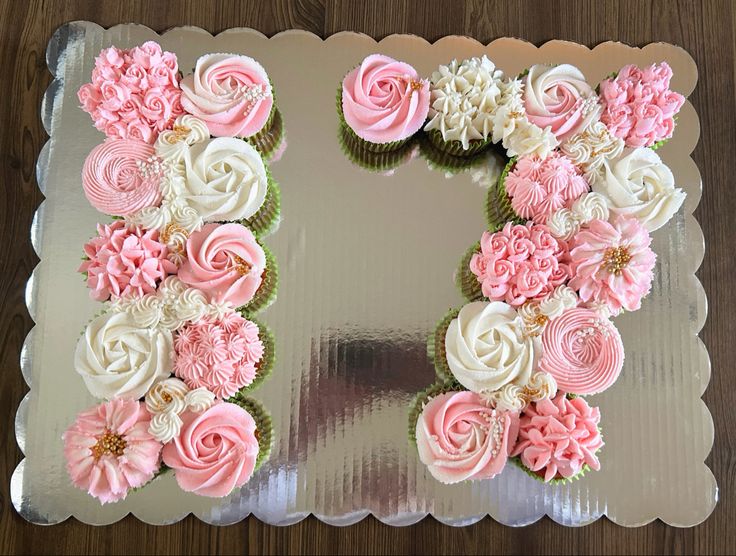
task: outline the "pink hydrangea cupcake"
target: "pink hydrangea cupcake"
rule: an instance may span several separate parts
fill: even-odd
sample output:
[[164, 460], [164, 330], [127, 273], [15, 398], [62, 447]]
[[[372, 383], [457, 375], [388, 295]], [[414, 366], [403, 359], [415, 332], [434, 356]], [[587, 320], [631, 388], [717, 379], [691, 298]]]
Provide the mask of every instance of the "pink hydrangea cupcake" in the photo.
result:
[[346, 75], [338, 93], [338, 110], [342, 124], [349, 130], [358, 147], [374, 152], [386, 152], [400, 148], [423, 126], [429, 110], [429, 83], [421, 78], [413, 67], [408, 64], [380, 54], [372, 54], [365, 58], [360, 65]]

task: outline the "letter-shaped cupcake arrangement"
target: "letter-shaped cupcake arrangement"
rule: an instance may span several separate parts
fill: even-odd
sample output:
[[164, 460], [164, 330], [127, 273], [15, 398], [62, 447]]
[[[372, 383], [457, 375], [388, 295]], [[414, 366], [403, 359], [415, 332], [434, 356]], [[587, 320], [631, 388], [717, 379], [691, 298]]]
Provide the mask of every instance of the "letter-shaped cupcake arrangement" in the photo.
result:
[[682, 205], [685, 195], [656, 151], [674, 132], [676, 115], [686, 99], [669, 88], [673, 70], [664, 62], [646, 67], [626, 66], [593, 88], [578, 68], [568, 64], [533, 66], [517, 77], [507, 77], [485, 56], [441, 66], [425, 81], [408, 64], [372, 54], [344, 78], [337, 108], [352, 160], [367, 161], [369, 152], [387, 154], [403, 148], [413, 135], [429, 158], [443, 168], [458, 168], [494, 145], [506, 155], [507, 164], [498, 181], [489, 187], [485, 211], [489, 227], [464, 256], [455, 276], [467, 304], [449, 312], [429, 338], [428, 347], [438, 375], [435, 383], [417, 396], [411, 408], [409, 431], [423, 463], [437, 480], [447, 483], [490, 478], [501, 472], [509, 458], [533, 477], [547, 483], [564, 482], [600, 468], [599, 452], [603, 446], [599, 408], [590, 405], [587, 398], [613, 386], [625, 362], [623, 342], [611, 319], [623, 311], [637, 311], [651, 287], [656, 256], [651, 249], [651, 233], [666, 224]]
[[280, 191], [263, 159], [275, 158], [285, 145], [283, 124], [267, 73], [259, 63], [246, 55], [210, 53], [199, 58], [192, 73], [182, 78], [175, 53], [163, 51], [154, 41], [129, 49], [105, 48], [96, 59], [91, 81], [77, 92], [82, 107], [107, 138], [90, 153], [83, 166], [82, 185], [90, 204], [113, 219], [97, 225], [97, 235], [85, 244], [81, 267], [92, 298], [105, 304], [103, 311], [88, 324], [77, 344], [73, 363], [90, 393], [102, 403], [81, 413], [62, 436], [68, 472], [73, 483], [104, 503], [117, 501], [170, 469], [181, 489], [204, 496], [222, 497], [245, 484], [268, 455], [271, 447], [271, 420], [259, 403], [246, 395], [270, 373], [274, 363], [274, 340], [268, 329], [253, 317], [276, 298], [277, 263], [261, 239], [276, 229], [280, 215]]

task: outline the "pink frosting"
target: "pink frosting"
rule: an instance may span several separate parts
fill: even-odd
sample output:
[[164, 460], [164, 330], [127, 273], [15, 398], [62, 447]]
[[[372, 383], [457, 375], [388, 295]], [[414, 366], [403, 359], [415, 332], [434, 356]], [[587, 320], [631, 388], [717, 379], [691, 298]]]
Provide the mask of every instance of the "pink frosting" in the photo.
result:
[[528, 469], [544, 477], [545, 482], [556, 479], [573, 477], [580, 472], [586, 463], [592, 470], [599, 470], [601, 465], [595, 453], [604, 445], [597, 427], [600, 420], [600, 413], [598, 407], [590, 407], [583, 398], [567, 399], [564, 393], [560, 393], [553, 399], [546, 398], [528, 405], [521, 415], [518, 442], [512, 452], [512, 456], [520, 456], [521, 461]]
[[176, 117], [184, 112], [181, 108], [177, 58], [174, 53], [162, 51], [157, 43], [150, 41], [126, 51], [113, 47], [103, 49], [95, 61], [95, 67], [92, 73], [92, 82], [82, 85], [77, 94], [82, 109], [90, 114], [97, 128], [109, 137], [135, 139], [153, 143], [162, 130], [171, 128]]
[[224, 314], [221, 318], [205, 317], [178, 330], [174, 343], [176, 354], [174, 373], [192, 389], [204, 387], [220, 398], [228, 398], [241, 388], [252, 383], [256, 375], [256, 366], [263, 358], [264, 346], [259, 337], [259, 330], [256, 324], [245, 319], [236, 312]]
[[181, 267], [178, 276], [183, 282], [206, 293], [215, 302], [220, 303], [229, 302], [235, 307], [243, 306], [253, 298], [262, 281], [262, 276], [266, 263], [265, 253], [249, 229], [239, 224], [222, 224], [210, 223], [189, 237], [186, 245], [187, 259]]
[[153, 147], [145, 142], [129, 139], [108, 139], [92, 150], [85, 160], [82, 175], [83, 189], [88, 200], [98, 210], [109, 215], [124, 216], [132, 214], [146, 207], [159, 205], [162, 198], [159, 183], [163, 175], [163, 167], [158, 164]]
[[159, 282], [168, 275], [176, 273], [176, 265], [167, 259], [167, 246], [158, 241], [159, 232], [155, 230], [144, 230], [139, 227], [129, 227], [122, 221], [118, 220], [106, 225], [97, 224], [98, 236], [92, 239], [84, 245], [84, 251], [87, 258], [80, 266], [78, 272], [87, 272], [87, 284], [90, 289], [90, 297], [98, 301], [103, 301], [129, 295], [140, 297], [155, 290]]
[[550, 127], [553, 134], [560, 140], [564, 140], [583, 128], [588, 118], [586, 114], [586, 100], [595, 98], [595, 93], [585, 80], [580, 70], [569, 64], [551, 66], [541, 65], [533, 65], [524, 79], [523, 101], [528, 121], [543, 129]]
[[[67, 470], [74, 485], [86, 491], [103, 503], [114, 502], [124, 499], [130, 489], [142, 486], [153, 478], [160, 465], [161, 443], [154, 439], [148, 431], [151, 417], [144, 404], [137, 401], [124, 399], [114, 399], [79, 414], [74, 423], [62, 435]], [[101, 445], [105, 437], [115, 441], [119, 451], [104, 450]]]
[[566, 242], [554, 238], [546, 226], [529, 222], [525, 225], [515, 225], [509, 221], [502, 230], [494, 233], [484, 232], [480, 242], [481, 252], [473, 255], [470, 261], [470, 269], [481, 283], [483, 295], [494, 301], [503, 301], [515, 307], [520, 306], [529, 300], [540, 300], [545, 298], [558, 286], [566, 283], [570, 275]]
[[380, 54], [372, 54], [365, 58], [362, 63], [345, 77], [342, 87], [342, 107], [345, 120], [350, 127], [359, 137], [374, 143], [387, 143], [408, 138], [420, 129], [428, 115], [430, 98], [428, 81], [422, 80], [414, 68], [410, 65]]
[[492, 478], [503, 470], [509, 453], [515, 444], [518, 428], [518, 417], [516, 413], [497, 411], [485, 404], [478, 394], [466, 391], [438, 395], [429, 401], [418, 419], [416, 431], [417, 444], [420, 458], [435, 478], [441, 482], [449, 484], [471, 479], [485, 479]]
[[566, 392], [584, 395], [600, 393], [610, 387], [617, 379], [622, 369], [624, 360], [624, 347], [618, 331], [608, 319], [601, 318], [596, 312], [586, 308], [573, 308], [567, 310], [547, 324], [542, 334], [543, 353], [538, 367], [553, 376], [559, 389]]
[[218, 137], [248, 137], [260, 131], [267, 122], [273, 103], [273, 98], [267, 72], [257, 61], [247, 56], [223, 54], [207, 54], [198, 59], [193, 74], [187, 76], [181, 81], [182, 95], [181, 103], [185, 110], [206, 123], [211, 135]]
[[579, 168], [573, 164], [571, 160], [557, 151], [553, 151], [545, 160], [535, 154], [520, 157], [505, 179], [504, 183], [514, 211], [522, 218], [530, 219], [539, 224], [545, 224], [549, 215], [563, 207], [570, 207], [575, 200], [589, 190], [589, 185]]
[[[651, 238], [648, 231], [633, 217], [620, 216], [612, 223], [600, 220], [592, 220], [574, 236], [570, 245], [571, 264], [573, 271], [573, 276], [568, 286], [578, 291], [580, 298], [586, 302], [601, 302], [606, 304], [613, 314], [617, 314], [622, 308], [629, 311], [638, 310], [641, 305], [641, 299], [650, 292], [656, 255], [650, 248]], [[618, 265], [612, 257], [624, 257]]]
[[234, 403], [219, 402], [200, 414], [188, 411], [181, 415], [183, 423], [180, 433], [172, 441], [165, 445], [162, 454], [164, 463], [174, 470], [177, 482], [182, 490], [209, 497], [223, 497], [245, 484], [250, 478], [254, 470], [259, 448], [256, 436], [256, 423], [249, 413]]
[[628, 147], [636, 147], [651, 146], [661, 140], [671, 137], [675, 125], [674, 117], [684, 104], [685, 97], [669, 89], [672, 71], [669, 65], [664, 62], [641, 69], [634, 65], [624, 66], [613, 79], [606, 79], [600, 85], [600, 101], [603, 106], [601, 120], [616, 137], [622, 138]]

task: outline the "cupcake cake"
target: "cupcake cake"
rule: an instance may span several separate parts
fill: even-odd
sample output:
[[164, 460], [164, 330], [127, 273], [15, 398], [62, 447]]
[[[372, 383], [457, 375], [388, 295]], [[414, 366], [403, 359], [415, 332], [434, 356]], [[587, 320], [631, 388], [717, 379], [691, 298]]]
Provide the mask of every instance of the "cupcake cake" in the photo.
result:
[[467, 156], [472, 155], [487, 147], [493, 139], [494, 120], [502, 97], [503, 73], [497, 69], [491, 60], [484, 56], [467, 59], [461, 62], [454, 60], [449, 64], [440, 66], [431, 76], [430, 87], [431, 105], [429, 111], [429, 120], [423, 128], [430, 140], [440, 151], [456, 156]]
[[337, 107], [342, 125], [346, 128], [360, 147], [372, 152], [386, 152], [399, 149], [420, 129], [426, 120], [429, 109], [429, 84], [419, 76], [416, 70], [408, 64], [380, 54], [372, 54], [365, 58], [360, 65], [346, 75], [339, 90]]
[[205, 122], [212, 137], [234, 137], [247, 139], [266, 157], [279, 145], [276, 136], [281, 135], [283, 126], [274, 98], [273, 87], [263, 66], [253, 58], [243, 55], [217, 53], [202, 55], [197, 61], [193, 73], [181, 79], [181, 104], [185, 111]]

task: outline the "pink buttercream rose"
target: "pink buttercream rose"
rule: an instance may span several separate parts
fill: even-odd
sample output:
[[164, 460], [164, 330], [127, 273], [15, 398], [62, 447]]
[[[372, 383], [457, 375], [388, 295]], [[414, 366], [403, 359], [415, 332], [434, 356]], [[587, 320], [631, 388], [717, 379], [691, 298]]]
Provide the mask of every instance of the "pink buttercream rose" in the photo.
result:
[[128, 227], [121, 219], [107, 225], [97, 224], [98, 236], [92, 239], [83, 246], [86, 258], [77, 271], [87, 273], [87, 284], [90, 289], [90, 297], [98, 301], [127, 296], [141, 297], [156, 290], [158, 283], [168, 275], [176, 273], [176, 265], [167, 259], [168, 251], [166, 245], [158, 241], [158, 230], [145, 230], [138, 227]]
[[206, 123], [211, 135], [218, 137], [249, 137], [260, 131], [268, 120], [273, 104], [273, 98], [268, 76], [264, 68], [255, 60], [247, 56], [224, 54], [207, 54], [197, 60], [194, 73], [185, 77], [181, 82], [182, 98], [181, 103], [185, 110]]
[[162, 446], [148, 431], [151, 418], [144, 404], [137, 401], [117, 398], [78, 414], [74, 423], [62, 434], [66, 467], [73, 484], [104, 503], [115, 502], [125, 498], [130, 489], [141, 487], [152, 479], [160, 466], [160, 454]]
[[174, 470], [177, 483], [184, 491], [210, 497], [223, 497], [245, 484], [252, 476], [260, 447], [256, 438], [256, 423], [249, 413], [234, 403], [219, 402], [200, 414], [189, 411], [182, 414], [181, 418], [183, 423], [179, 435], [165, 445], [162, 454], [164, 463]]
[[673, 72], [665, 62], [641, 69], [633, 65], [627, 65], [619, 71], [616, 77], [604, 80], [600, 85], [600, 102], [603, 108], [601, 120], [613, 135], [623, 139], [627, 147], [636, 147], [651, 146], [658, 142], [671, 137], [675, 126], [674, 117], [681, 108], [685, 100], [683, 96], [668, 89]]
[[177, 97], [180, 93], [176, 56], [169, 52], [162, 52], [160, 46], [152, 41], [127, 51], [111, 48], [103, 50], [96, 60], [91, 83], [84, 84], [77, 93], [82, 109], [90, 114], [96, 128], [110, 137], [141, 140], [150, 143], [154, 143], [160, 131], [171, 128], [176, 117], [184, 112]]
[[518, 429], [518, 414], [491, 409], [478, 394], [468, 391], [439, 394], [428, 402], [418, 419], [416, 429], [416, 437], [420, 460], [427, 466], [430, 472], [438, 481], [448, 484], [469, 480], [493, 478], [503, 470], [509, 453], [515, 445]]
[[649, 293], [653, 277], [653, 272], [656, 256], [650, 248], [651, 238], [648, 232], [636, 218], [620, 216], [611, 223], [600, 220], [592, 220], [573, 237], [570, 246], [570, 253], [573, 276], [568, 286], [578, 291], [580, 298], [586, 302], [598, 302], [605, 303], [613, 314], [617, 314], [622, 308], [631, 311], [639, 309], [641, 305], [641, 299]]
[[372, 54], [365, 58], [359, 66], [347, 74], [342, 83], [342, 108], [345, 121], [356, 134], [367, 141], [380, 144], [403, 140], [411, 136], [420, 129], [428, 115], [430, 101], [429, 82], [422, 79], [412, 66], [381, 54]]
[[560, 479], [573, 477], [582, 471], [585, 465], [594, 470], [600, 470], [600, 463], [595, 453], [604, 445], [597, 427], [600, 420], [600, 413], [598, 407], [590, 407], [583, 398], [568, 399], [564, 393], [560, 393], [554, 398], [530, 403], [520, 416], [518, 441], [511, 455], [520, 457], [522, 464], [548, 482], [554, 479]]
[[595, 92], [587, 83], [579, 69], [569, 64], [562, 64], [557, 66], [533, 65], [524, 79], [523, 100], [527, 118], [530, 122], [543, 129], [549, 127], [554, 135], [561, 141], [565, 140], [582, 129], [597, 116]]
[[[98, 210], [109, 215], [120, 216], [130, 215], [145, 207], [158, 206], [162, 198], [159, 183], [163, 175], [163, 167], [156, 165], [154, 148], [144, 140], [122, 139], [108, 139], [93, 149], [87, 157], [83, 166], [82, 183], [85, 195], [91, 204]], [[126, 125], [136, 125], [135, 121]]]
[[559, 389], [566, 392], [584, 395], [600, 393], [613, 385], [622, 370], [624, 358], [624, 347], [618, 331], [608, 319], [601, 318], [596, 312], [585, 308], [573, 308], [565, 311], [558, 317], [551, 320], [544, 329], [542, 336], [543, 354], [539, 364], [540, 370], [548, 372], [555, 378]]
[[204, 226], [201, 230], [191, 234], [186, 243], [187, 259], [180, 269], [178, 276], [185, 283], [206, 293], [212, 301], [219, 303], [229, 302], [236, 307], [242, 306], [252, 299], [261, 284], [266, 262], [265, 253], [249, 229], [239, 224], [220, 224], [212, 223]]
[[482, 294], [492, 301], [503, 301], [515, 307], [519, 306], [530, 300], [540, 300], [546, 298], [556, 286], [566, 283], [570, 276], [568, 248], [565, 242], [554, 238], [546, 226], [530, 222], [525, 225], [515, 225], [509, 221], [500, 231], [494, 233], [484, 232], [480, 244], [481, 250], [471, 257], [469, 267], [481, 285]]
[[257, 368], [264, 354], [264, 345], [260, 339], [258, 326], [234, 312], [224, 314], [221, 318], [205, 317], [182, 328], [177, 333], [174, 343], [176, 354], [174, 373], [192, 389], [204, 387], [220, 398], [228, 398], [244, 387], [252, 383], [257, 373]]

